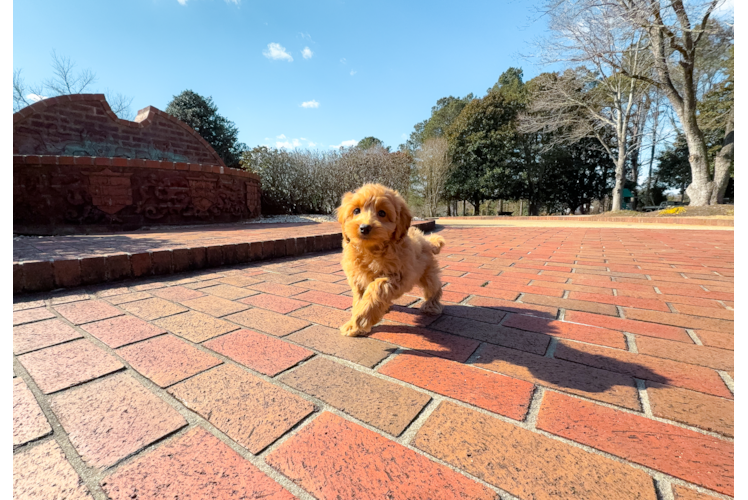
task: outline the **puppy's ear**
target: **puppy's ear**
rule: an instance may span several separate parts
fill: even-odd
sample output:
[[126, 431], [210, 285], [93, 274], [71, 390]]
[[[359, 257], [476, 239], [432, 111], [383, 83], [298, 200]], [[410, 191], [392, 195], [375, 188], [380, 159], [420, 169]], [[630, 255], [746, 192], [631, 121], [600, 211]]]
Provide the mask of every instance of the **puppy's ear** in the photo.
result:
[[395, 199], [398, 212], [397, 222], [395, 234], [395, 240], [398, 241], [402, 240], [406, 235], [411, 224], [412, 216], [408, 206], [401, 197], [397, 196]]
[[347, 216], [347, 206], [350, 202], [353, 196], [353, 192], [348, 192], [343, 195], [341, 203], [339, 207], [335, 209], [335, 213], [337, 216], [339, 222], [342, 226]]

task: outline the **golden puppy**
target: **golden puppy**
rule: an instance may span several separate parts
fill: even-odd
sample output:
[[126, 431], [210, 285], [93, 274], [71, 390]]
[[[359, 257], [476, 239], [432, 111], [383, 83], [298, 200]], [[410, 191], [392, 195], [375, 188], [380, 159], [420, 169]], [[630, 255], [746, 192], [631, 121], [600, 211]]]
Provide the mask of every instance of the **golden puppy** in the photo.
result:
[[440, 301], [442, 294], [438, 263], [434, 256], [446, 242], [441, 236], [433, 235], [426, 238], [420, 230], [410, 226], [412, 217], [407, 204], [397, 192], [381, 185], [367, 184], [353, 193], [346, 193], [337, 212], [338, 219], [342, 226], [343, 242], [342, 266], [353, 292], [352, 319], [339, 328], [344, 336], [357, 336], [367, 333], [381, 320], [393, 301], [417, 285], [423, 289], [426, 301], [421, 307], [421, 311], [428, 314], [439, 314], [443, 310]]

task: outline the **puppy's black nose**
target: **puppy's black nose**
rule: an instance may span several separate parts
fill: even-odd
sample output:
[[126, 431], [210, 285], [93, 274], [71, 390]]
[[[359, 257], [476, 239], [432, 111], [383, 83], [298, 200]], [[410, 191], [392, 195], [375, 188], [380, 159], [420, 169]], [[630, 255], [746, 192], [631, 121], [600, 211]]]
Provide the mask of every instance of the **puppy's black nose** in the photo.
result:
[[368, 235], [371, 230], [371, 226], [367, 224], [363, 224], [359, 226], [359, 230], [361, 234], [366, 235]]

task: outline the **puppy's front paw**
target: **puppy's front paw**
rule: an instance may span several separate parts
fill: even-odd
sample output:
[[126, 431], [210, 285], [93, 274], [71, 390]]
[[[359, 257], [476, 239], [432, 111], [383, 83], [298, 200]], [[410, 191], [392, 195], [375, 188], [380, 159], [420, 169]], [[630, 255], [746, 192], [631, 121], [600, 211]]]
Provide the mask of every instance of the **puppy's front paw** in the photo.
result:
[[421, 312], [428, 315], [437, 315], [441, 314], [443, 310], [443, 306], [441, 303], [437, 302], [426, 301], [420, 308]]
[[341, 334], [350, 337], [354, 337], [358, 336], [365, 335], [367, 332], [359, 328], [355, 322], [351, 320], [340, 327]]

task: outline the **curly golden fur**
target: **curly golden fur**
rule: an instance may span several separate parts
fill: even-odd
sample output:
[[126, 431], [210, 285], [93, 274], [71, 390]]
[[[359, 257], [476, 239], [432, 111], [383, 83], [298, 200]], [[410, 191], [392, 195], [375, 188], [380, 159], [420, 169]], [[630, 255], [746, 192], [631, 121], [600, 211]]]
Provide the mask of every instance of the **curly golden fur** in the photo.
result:
[[355, 336], [366, 334], [380, 321], [394, 301], [417, 285], [424, 290], [425, 302], [421, 307], [422, 312], [428, 314], [440, 314], [443, 307], [440, 302], [442, 294], [439, 265], [434, 256], [446, 244], [442, 236], [432, 235], [427, 238], [418, 228], [410, 227], [412, 216], [407, 204], [397, 192], [378, 184], [366, 184], [354, 192], [345, 193], [337, 213], [343, 236], [343, 257], [341, 263], [353, 293], [352, 318], [340, 328], [342, 335]]

